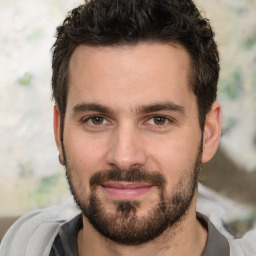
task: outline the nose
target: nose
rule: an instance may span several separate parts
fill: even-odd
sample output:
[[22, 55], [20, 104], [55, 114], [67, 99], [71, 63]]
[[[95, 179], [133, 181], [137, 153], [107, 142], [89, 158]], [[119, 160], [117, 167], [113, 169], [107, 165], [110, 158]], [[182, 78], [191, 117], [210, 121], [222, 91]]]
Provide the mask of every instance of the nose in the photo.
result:
[[113, 167], [116, 167], [122, 170], [128, 170], [131, 168], [136, 168], [144, 166], [147, 160], [146, 148], [143, 142], [142, 134], [133, 127], [128, 125], [124, 125], [117, 128], [113, 132], [111, 137], [111, 141], [109, 145], [109, 149], [107, 153], [107, 158], [106, 156], [107, 163]]

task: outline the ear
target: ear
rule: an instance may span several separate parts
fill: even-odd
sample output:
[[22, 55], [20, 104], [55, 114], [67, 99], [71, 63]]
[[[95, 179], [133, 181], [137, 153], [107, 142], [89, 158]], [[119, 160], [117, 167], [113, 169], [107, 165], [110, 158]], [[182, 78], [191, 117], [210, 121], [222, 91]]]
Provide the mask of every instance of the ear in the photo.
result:
[[207, 162], [213, 157], [217, 150], [219, 143], [220, 136], [221, 132], [221, 107], [219, 103], [215, 101], [212, 105], [211, 109], [208, 114], [207, 114], [204, 128], [203, 139], [203, 146], [202, 161], [203, 163]]
[[55, 105], [54, 108], [54, 120], [53, 118], [54, 124], [54, 130], [55, 140], [59, 153], [59, 162], [63, 165], [64, 165], [64, 161], [62, 148], [61, 137], [61, 117], [59, 109], [57, 105]]

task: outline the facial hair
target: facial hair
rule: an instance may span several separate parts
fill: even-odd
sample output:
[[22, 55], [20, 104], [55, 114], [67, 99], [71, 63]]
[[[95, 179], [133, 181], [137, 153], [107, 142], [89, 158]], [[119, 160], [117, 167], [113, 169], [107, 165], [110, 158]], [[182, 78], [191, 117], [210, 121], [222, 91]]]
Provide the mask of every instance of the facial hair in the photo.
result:
[[[168, 195], [166, 191], [167, 182], [162, 173], [155, 171], [151, 171], [141, 168], [137, 169], [133, 168], [128, 170], [121, 170], [117, 168], [108, 170], [98, 171], [90, 178], [90, 193], [89, 198], [82, 197], [85, 190], [81, 180], [79, 185], [74, 183], [75, 171], [68, 162], [63, 145], [64, 158], [66, 170], [66, 176], [74, 199], [83, 214], [94, 228], [102, 235], [106, 238], [123, 245], [140, 245], [148, 242], [160, 236], [167, 228], [172, 227], [180, 222], [185, 216], [190, 206], [196, 190], [198, 182], [198, 178], [201, 166], [202, 145], [200, 145], [196, 159], [190, 169], [181, 171], [180, 177], [173, 190], [172, 194]], [[102, 201], [97, 192], [97, 187], [107, 181], [128, 182], [141, 182], [151, 184], [158, 188], [158, 201], [151, 207], [146, 216], [140, 217], [136, 214], [137, 210], [141, 207], [141, 203], [135, 200], [127, 201], [118, 200], [113, 202], [115, 205], [115, 212], [107, 212], [105, 208], [106, 204]]]

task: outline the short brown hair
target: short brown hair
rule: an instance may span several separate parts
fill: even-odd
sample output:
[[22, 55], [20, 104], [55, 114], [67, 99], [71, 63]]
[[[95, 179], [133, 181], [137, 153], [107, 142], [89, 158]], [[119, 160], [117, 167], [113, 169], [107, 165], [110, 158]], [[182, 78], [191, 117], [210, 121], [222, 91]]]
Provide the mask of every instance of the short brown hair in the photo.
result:
[[129, 44], [135, 45], [141, 42], [151, 42], [178, 43], [184, 47], [190, 55], [192, 62], [192, 76], [191, 87], [198, 100], [199, 118], [200, 126], [203, 131], [206, 116], [216, 98], [218, 77], [219, 77], [219, 56], [216, 44], [214, 40], [214, 34], [208, 20], [202, 17], [199, 11], [192, 0], [92, 0], [70, 11], [62, 25], [57, 28], [56, 41], [53, 47], [52, 70], [52, 86], [54, 99], [59, 108], [63, 121], [65, 116], [67, 100], [69, 75], [69, 64], [71, 56], [74, 50], [78, 45], [101, 46], [113, 46]]

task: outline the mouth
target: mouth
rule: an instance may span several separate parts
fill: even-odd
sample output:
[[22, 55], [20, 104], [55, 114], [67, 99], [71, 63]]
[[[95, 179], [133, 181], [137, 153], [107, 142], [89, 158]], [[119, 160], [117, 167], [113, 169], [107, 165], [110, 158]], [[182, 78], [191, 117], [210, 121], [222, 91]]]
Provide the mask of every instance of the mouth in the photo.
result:
[[124, 200], [134, 200], [150, 192], [154, 186], [154, 185], [146, 183], [142, 183], [124, 182], [107, 182], [101, 185], [101, 186], [103, 190], [107, 193], [107, 195], [115, 199]]

